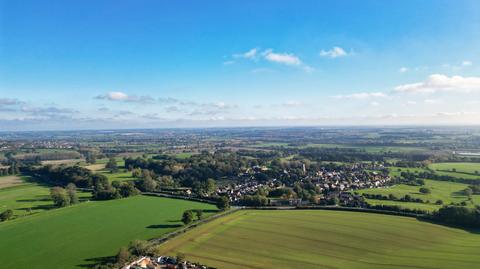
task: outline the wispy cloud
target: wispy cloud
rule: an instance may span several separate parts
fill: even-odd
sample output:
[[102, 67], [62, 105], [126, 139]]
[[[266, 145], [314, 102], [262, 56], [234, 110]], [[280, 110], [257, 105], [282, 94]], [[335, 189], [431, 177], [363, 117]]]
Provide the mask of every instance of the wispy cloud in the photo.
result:
[[264, 57], [267, 61], [288, 65], [293, 65], [298, 66], [303, 64], [299, 57], [295, 56], [294, 54], [282, 53], [276, 53], [271, 49], [269, 49], [263, 52]]
[[332, 96], [333, 98], [338, 99], [354, 99], [358, 100], [360, 99], [379, 98], [385, 98], [389, 97], [384, 93], [380, 92], [362, 92], [360, 93], [356, 93], [345, 95], [338, 95]]
[[243, 53], [235, 54], [232, 55], [233, 58], [240, 58], [251, 59], [255, 59], [257, 55], [258, 50], [257, 48], [253, 48], [248, 51]]
[[[267, 49], [262, 51], [257, 48], [253, 48], [246, 52], [242, 53], [233, 54], [232, 57], [234, 59], [246, 59], [257, 62], [255, 61], [263, 60], [268, 62], [290, 66], [297, 67], [302, 69], [307, 72], [311, 72], [315, 69], [306, 64], [296, 55], [292, 53], [284, 53], [274, 52], [273, 49]], [[236, 62], [234, 60], [230, 60], [223, 63], [225, 65], [230, 65]], [[265, 68], [253, 69], [256, 70], [263, 70], [267, 70]]]
[[480, 91], [480, 77], [471, 77], [453, 76], [449, 77], [445, 75], [439, 74], [431, 74], [426, 80], [419, 82], [408, 84], [400, 85], [394, 88], [394, 91], [398, 93], [432, 93], [444, 91], [445, 92], [464, 92], [466, 93], [476, 91]]
[[20, 100], [12, 98], [0, 98], [0, 106], [9, 106], [22, 104], [23, 102], [20, 101]]
[[410, 70], [406, 67], [401, 67], [399, 70], [400, 73], [404, 73]]
[[149, 96], [141, 96], [129, 95], [125, 93], [121, 92], [108, 92], [107, 94], [101, 95], [96, 96], [95, 99], [113, 101], [120, 101], [136, 103], [143, 103], [141, 104], [153, 103], [155, 102], [154, 98], [153, 98]]
[[287, 107], [299, 107], [304, 105], [304, 103], [300, 101], [292, 100], [285, 102], [281, 104], [282, 106]]
[[335, 58], [348, 56], [349, 54], [343, 48], [336, 46], [335, 46], [329, 50], [321, 50], [319, 54], [322, 57]]

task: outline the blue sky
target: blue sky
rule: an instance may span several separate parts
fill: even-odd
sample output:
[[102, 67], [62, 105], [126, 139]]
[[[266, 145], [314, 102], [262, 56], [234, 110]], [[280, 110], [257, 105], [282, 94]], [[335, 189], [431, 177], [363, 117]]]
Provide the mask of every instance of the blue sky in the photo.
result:
[[292, 125], [479, 124], [480, 115], [480, 1], [208, 1], [18, 1], [0, 0], [0, 130], [78, 129], [237, 126]]

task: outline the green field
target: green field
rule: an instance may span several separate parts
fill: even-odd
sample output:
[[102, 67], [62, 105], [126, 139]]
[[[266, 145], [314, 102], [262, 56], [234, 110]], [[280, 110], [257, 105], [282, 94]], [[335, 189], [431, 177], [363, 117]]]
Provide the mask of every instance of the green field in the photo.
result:
[[[459, 172], [453, 172], [451, 171], [452, 167], [442, 165], [447, 163], [436, 163], [434, 164], [430, 164], [429, 166], [430, 170], [423, 168], [413, 168], [393, 167], [389, 167], [391, 177], [392, 176], [400, 176], [401, 171], [405, 171], [414, 173], [429, 172], [433, 172], [439, 175], [443, 175], [466, 179], [473, 179], [480, 180], [480, 175], [477, 175], [464, 172], [461, 172], [461, 170], [456, 170]], [[440, 168], [442, 169], [446, 169], [444, 170], [436, 170]], [[450, 171], [447, 170], [447, 168], [450, 168]], [[466, 164], [471, 164], [469, 163], [463, 163]], [[458, 164], [460, 163], [456, 163], [454, 164]], [[460, 167], [462, 166], [457, 166]]]
[[134, 239], [147, 239], [157, 237], [181, 226], [180, 218], [183, 211], [189, 209], [199, 209], [210, 210], [206, 215], [211, 214], [214, 209], [213, 205], [181, 200], [143, 196], [138, 196], [124, 199], [107, 201], [88, 202], [66, 208], [58, 209], [6, 222], [0, 224], [0, 268], [50, 268], [54, 269], [79, 268], [83, 265], [94, 263], [92, 259], [115, 255], [119, 248], [126, 245]]
[[[392, 194], [399, 198], [400, 198], [408, 194], [413, 198], [419, 198], [425, 201], [430, 200], [429, 204], [406, 202], [367, 199], [368, 202], [372, 204], [397, 205], [407, 208], [416, 209], [420, 209], [432, 211], [441, 207], [442, 206], [433, 204], [438, 200], [442, 200], [444, 204], [459, 203], [466, 201], [469, 206], [473, 206], [469, 201], [468, 203], [467, 198], [462, 191], [469, 186], [466, 184], [451, 182], [430, 180], [426, 179], [424, 187], [431, 189], [431, 193], [427, 194], [423, 194], [419, 192], [420, 186], [413, 186], [402, 184], [395, 185], [391, 187], [387, 188], [364, 189], [356, 191], [360, 194], [364, 193], [373, 194], [381, 194], [386, 196]], [[480, 204], [480, 195], [473, 195], [472, 199], [475, 204]]]
[[106, 176], [109, 180], [110, 181], [122, 181], [135, 180], [134, 176], [133, 178], [132, 176], [132, 172], [129, 171], [125, 172], [112, 173], [107, 171], [101, 171], [100, 173]]
[[461, 173], [466, 173], [475, 174], [476, 170], [479, 174], [480, 172], [480, 163], [459, 162], [447, 162], [443, 163], [433, 163], [429, 165], [430, 168], [434, 170], [447, 171], [452, 171], [452, 169], [456, 169], [456, 172]]
[[207, 265], [223, 269], [257, 268], [362, 268], [368, 269], [383, 268], [420, 268], [427, 269], [456, 268], [476, 268], [480, 262], [480, 234], [419, 221], [413, 218], [365, 213], [330, 211], [240, 211], [197, 228], [163, 244], [158, 248], [165, 254], [174, 255], [180, 252], [186, 254], [187, 259], [201, 262]]
[[[25, 183], [21, 185], [0, 189], [0, 212], [11, 208], [14, 212], [14, 215], [19, 216], [41, 212], [54, 208], [53, 202], [50, 198], [50, 187], [44, 186], [33, 182], [31, 183]], [[81, 199], [87, 199], [91, 197], [91, 193], [87, 192], [78, 192], [79, 198]], [[27, 176], [22, 178], [27, 182]]]
[[445, 162], [443, 163], [433, 163], [429, 165], [429, 168], [433, 170], [440, 175], [446, 175], [461, 178], [472, 179], [476, 179], [480, 180], [480, 163], [458, 162]]
[[182, 159], [186, 159], [192, 156], [193, 155], [195, 154], [191, 152], [183, 152], [181, 153], [176, 153], [172, 155], [175, 156], [177, 158]]

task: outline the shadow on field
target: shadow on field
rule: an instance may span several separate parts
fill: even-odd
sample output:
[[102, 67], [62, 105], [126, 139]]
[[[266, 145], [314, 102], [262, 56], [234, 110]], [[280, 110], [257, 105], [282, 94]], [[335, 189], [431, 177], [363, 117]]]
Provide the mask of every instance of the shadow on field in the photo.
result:
[[45, 202], [50, 201], [52, 200], [48, 197], [42, 197], [44, 198], [32, 199], [17, 199], [16, 202], [43, 202], [41, 201]]
[[78, 267], [87, 268], [92, 268], [96, 265], [98, 265], [110, 263], [115, 263], [116, 261], [116, 257], [114, 256], [104, 256], [106, 257], [102, 257], [90, 258], [83, 260], [90, 263], [81, 264], [77, 265]]
[[433, 224], [445, 226], [447, 227], [461, 229], [470, 233], [475, 234], [480, 234], [480, 228], [473, 228], [457, 225], [450, 224], [432, 220], [427, 218], [425, 218], [417, 217], [416, 219], [420, 221], [421, 221]]
[[202, 212], [207, 213], [218, 213], [219, 211], [220, 210], [212, 209], [203, 209]]
[[160, 229], [164, 228], [162, 229], [169, 228], [178, 228], [184, 226], [180, 224], [157, 224], [155, 225], [150, 225], [145, 228], [156, 229]]
[[18, 208], [20, 209], [18, 210], [30, 210], [28, 209], [35, 210], [48, 210], [52, 209], [57, 208], [55, 205], [51, 204], [49, 205], [39, 205], [31, 207]]

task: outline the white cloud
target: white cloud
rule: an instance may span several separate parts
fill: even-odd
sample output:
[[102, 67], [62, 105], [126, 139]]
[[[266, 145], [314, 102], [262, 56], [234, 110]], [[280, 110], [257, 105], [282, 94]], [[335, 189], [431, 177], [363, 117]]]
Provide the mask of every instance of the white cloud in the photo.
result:
[[408, 71], [409, 69], [406, 67], [401, 67], [399, 70], [400, 73], [404, 73]]
[[381, 104], [375, 101], [374, 101], [369, 104], [372, 106], [378, 106]]
[[334, 58], [347, 56], [349, 55], [344, 49], [340, 47], [334, 46], [332, 49], [328, 50], [321, 50], [319, 55], [323, 57], [327, 57]]
[[473, 62], [468, 60], [463, 60], [465, 61], [462, 61], [461, 65], [464, 66], [472, 66], [473, 64]]
[[122, 92], [110, 92], [105, 95], [104, 94], [104, 99], [107, 99], [112, 101], [127, 100], [129, 99], [129, 96], [126, 94]]
[[107, 94], [103, 95], [99, 95], [94, 98], [97, 99], [113, 101], [122, 101], [129, 102], [142, 103], [144, 104], [149, 103], [153, 103], [154, 99], [152, 97], [148, 96], [132, 96], [122, 92], [108, 92]]
[[356, 93], [345, 95], [340, 95], [332, 96], [333, 98], [340, 99], [359, 99], [378, 98], [384, 98], [388, 97], [387, 95], [381, 92], [363, 92], [361, 93]]
[[455, 76], [449, 77], [445, 75], [439, 74], [431, 74], [425, 81], [408, 84], [400, 85], [394, 88], [394, 91], [400, 93], [433, 93], [441, 91], [448, 92], [467, 92], [480, 91], [480, 77], [469, 77]]
[[416, 105], [417, 103], [418, 102], [414, 101], [409, 100], [409, 102], [408, 100], [406, 104], [409, 105]]
[[282, 64], [289, 65], [295, 65], [297, 66], [302, 65], [302, 61], [296, 56], [294, 54], [282, 53], [274, 53], [273, 50], [269, 49], [263, 52], [263, 54], [264, 58], [269, 61]]

